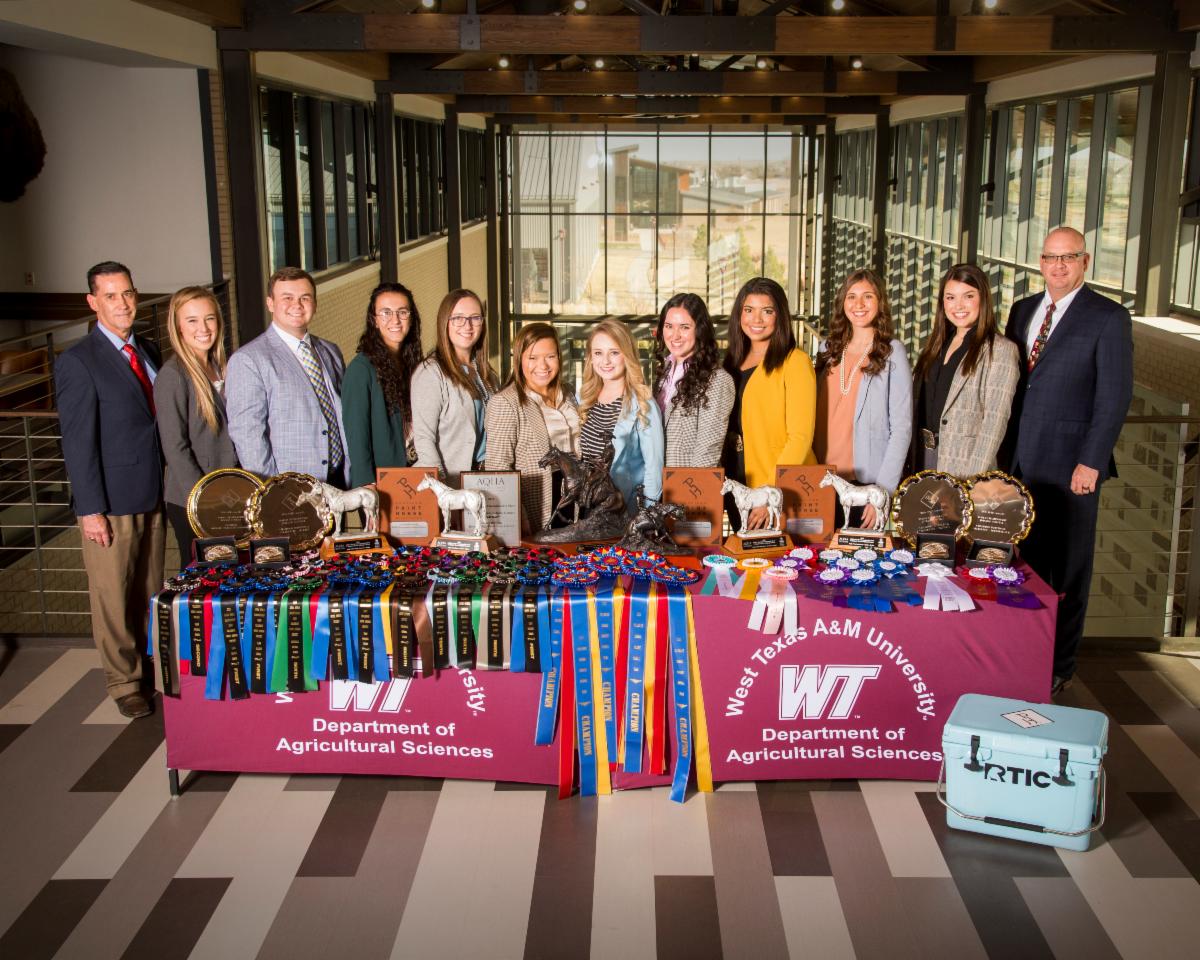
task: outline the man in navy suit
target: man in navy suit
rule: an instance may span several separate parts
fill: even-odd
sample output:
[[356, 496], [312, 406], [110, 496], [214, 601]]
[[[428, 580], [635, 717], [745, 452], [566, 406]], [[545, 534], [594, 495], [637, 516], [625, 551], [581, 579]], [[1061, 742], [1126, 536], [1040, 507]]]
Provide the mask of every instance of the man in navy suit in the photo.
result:
[[1116, 472], [1112, 454], [1131, 400], [1133, 381], [1131, 317], [1125, 307], [1089, 289], [1083, 282], [1090, 261], [1082, 233], [1064, 226], [1048, 233], [1039, 262], [1047, 290], [1013, 305], [1005, 333], [1020, 350], [1021, 378], [1014, 400], [1002, 462], [1030, 488], [1037, 516], [1022, 552], [1028, 564], [1060, 594], [1051, 693], [1058, 694], [1074, 675], [1076, 651], [1083, 631], [1091, 579], [1100, 484]]
[[89, 269], [87, 302], [98, 320], [88, 336], [56, 358], [54, 373], [65, 463], [82, 537], [83, 559], [88, 578], [93, 635], [105, 673], [108, 692], [124, 716], [138, 719], [151, 713], [150, 702], [143, 690], [143, 645], [145, 641], [149, 598], [162, 586], [165, 525], [162, 510], [162, 458], [154, 412], [152, 386], [161, 362], [156, 345], [132, 334], [138, 299], [128, 267], [110, 260]]

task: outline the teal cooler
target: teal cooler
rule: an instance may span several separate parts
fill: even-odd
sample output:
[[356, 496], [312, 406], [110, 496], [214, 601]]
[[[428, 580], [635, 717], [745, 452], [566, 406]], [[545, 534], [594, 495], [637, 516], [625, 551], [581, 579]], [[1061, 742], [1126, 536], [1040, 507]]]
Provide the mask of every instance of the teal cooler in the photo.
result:
[[1107, 749], [1108, 717], [1096, 711], [966, 693], [956, 704], [943, 731], [944, 783], [939, 779], [938, 798], [947, 809], [947, 824], [954, 828], [1076, 850], [1087, 850], [1092, 833], [1103, 824], [1105, 788], [1103, 762]]

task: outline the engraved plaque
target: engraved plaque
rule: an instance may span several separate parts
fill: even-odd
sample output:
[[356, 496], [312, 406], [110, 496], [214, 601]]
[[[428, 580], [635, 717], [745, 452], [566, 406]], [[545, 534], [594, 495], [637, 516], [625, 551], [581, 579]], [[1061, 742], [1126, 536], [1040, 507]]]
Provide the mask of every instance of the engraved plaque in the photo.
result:
[[186, 506], [189, 523], [194, 533], [200, 538], [212, 538], [232, 536], [239, 547], [247, 547], [252, 531], [246, 512], [252, 497], [263, 484], [253, 473], [236, 468], [224, 468], [212, 472], [201, 478], [190, 492]]
[[321, 486], [315, 478], [306, 474], [290, 472], [269, 479], [252, 497], [248, 514], [256, 538], [286, 537], [292, 549], [301, 551], [317, 546], [333, 527], [333, 515], [321, 491]]
[[949, 535], [956, 539], [962, 537], [970, 525], [973, 514], [973, 503], [964, 483], [950, 474], [938, 471], [922, 471], [902, 481], [893, 499], [892, 519], [898, 533], [913, 545], [924, 534]]
[[1016, 543], [1028, 536], [1034, 517], [1033, 497], [1022, 482], [1001, 471], [991, 471], [968, 479], [967, 485], [973, 505], [973, 518], [967, 535], [974, 540], [992, 543]]

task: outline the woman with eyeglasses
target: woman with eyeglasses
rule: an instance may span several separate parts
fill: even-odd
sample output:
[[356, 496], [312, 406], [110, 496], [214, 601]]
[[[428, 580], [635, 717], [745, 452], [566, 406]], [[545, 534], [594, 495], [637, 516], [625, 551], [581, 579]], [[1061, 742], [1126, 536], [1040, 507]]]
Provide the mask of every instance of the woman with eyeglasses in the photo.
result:
[[915, 469], [937, 469], [963, 478], [994, 468], [998, 450], [1004, 437], [1019, 376], [1018, 350], [1015, 344], [999, 334], [989, 282], [982, 270], [973, 264], [952, 265], [940, 284], [934, 325], [917, 362], [914, 375], [916, 398], [912, 461]]
[[168, 309], [168, 334], [173, 354], [162, 366], [154, 382], [155, 415], [166, 465], [164, 496], [166, 513], [178, 543], [181, 567], [192, 560], [192, 544], [195, 536], [188, 519], [186, 505], [194, 484], [212, 470], [238, 466], [237, 455], [229, 435], [224, 395], [226, 367], [222, 310], [210, 290], [191, 285], [173, 294]]
[[611, 443], [613, 453], [609, 474], [624, 498], [627, 510], [632, 516], [638, 509], [636, 493], [640, 485], [646, 499], [661, 499], [664, 461], [664, 441], [661, 415], [643, 375], [634, 340], [625, 324], [615, 319], [605, 319], [593, 326], [586, 341], [583, 384], [580, 393], [580, 408], [583, 418], [580, 440], [581, 454], [594, 460], [603, 458]]
[[489, 400], [486, 419], [487, 446], [486, 469], [502, 471], [518, 470], [521, 475], [522, 531], [527, 535], [541, 531], [547, 525], [562, 494], [563, 474], [538, 465], [551, 446], [578, 455], [581, 420], [574, 398], [562, 384], [559, 345], [555, 328], [550, 323], [534, 322], [521, 327], [514, 338], [512, 371], [508, 383]]
[[406, 438], [411, 432], [412, 416], [410, 385], [414, 371], [421, 360], [421, 340], [420, 317], [410, 290], [400, 283], [381, 283], [371, 293], [364, 330], [360, 337], [357, 354], [345, 369], [341, 393], [343, 420], [350, 462], [350, 485], [356, 487], [375, 483], [377, 468], [407, 466]]
[[[912, 380], [904, 345], [892, 336], [893, 322], [887, 295], [880, 277], [870, 269], [858, 269], [849, 274], [836, 292], [829, 333], [816, 358], [818, 389], [814, 453], [818, 462], [832, 465], [838, 475], [855, 484], [877, 484], [892, 492], [898, 487], [909, 450], [912, 427]], [[871, 528], [877, 519], [874, 507], [869, 504], [844, 522]]]
[[[812, 449], [815, 422], [816, 382], [812, 361], [796, 346], [786, 293], [777, 282], [760, 276], [746, 282], [736, 296], [730, 318], [724, 369], [734, 380], [737, 395], [730, 416], [723, 460], [727, 476], [751, 487], [775, 484], [777, 465], [815, 464]], [[763, 528], [768, 520], [766, 507], [752, 509], [745, 526], [750, 529]], [[740, 518], [730, 498], [726, 502], [731, 524], [737, 529]]]
[[457, 289], [444, 296], [438, 311], [436, 326], [436, 346], [418, 367], [412, 378], [413, 438], [416, 451], [416, 466], [438, 468], [451, 486], [458, 486], [460, 473], [481, 467], [486, 459], [485, 419], [487, 403], [497, 388], [495, 376], [488, 362], [486, 323], [481, 298], [471, 290]]
[[722, 449], [735, 394], [733, 379], [721, 367], [713, 325], [704, 300], [693, 292], [672, 296], [661, 309], [655, 333], [655, 377], [653, 393], [663, 417], [666, 449], [665, 462], [666, 467], [720, 467]]

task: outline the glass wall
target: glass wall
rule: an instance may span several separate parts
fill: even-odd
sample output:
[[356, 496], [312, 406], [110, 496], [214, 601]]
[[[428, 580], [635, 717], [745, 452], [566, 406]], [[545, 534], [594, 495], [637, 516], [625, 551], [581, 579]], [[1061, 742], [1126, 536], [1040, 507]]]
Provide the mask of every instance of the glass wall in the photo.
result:
[[832, 249], [829, 254], [829, 265], [822, 298], [823, 307], [820, 328], [826, 330], [838, 285], [849, 272], [870, 263], [873, 235], [871, 222], [874, 173], [875, 130], [871, 128], [837, 134], [836, 167], [834, 178]]
[[728, 313], [738, 288], [749, 278], [765, 273], [787, 288], [793, 313], [812, 313], [816, 300], [819, 238], [818, 141], [805, 128], [761, 128], [730, 134], [705, 127], [623, 130], [610, 128], [588, 131], [535, 128], [517, 129], [510, 140], [509, 224], [512, 255], [511, 312], [517, 316], [549, 315], [586, 318], [607, 314], [633, 316], [657, 313], [662, 302], [680, 291], [703, 294], [713, 314]]

